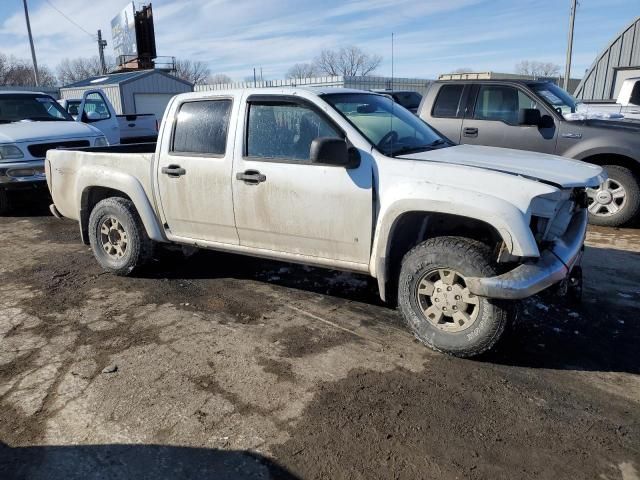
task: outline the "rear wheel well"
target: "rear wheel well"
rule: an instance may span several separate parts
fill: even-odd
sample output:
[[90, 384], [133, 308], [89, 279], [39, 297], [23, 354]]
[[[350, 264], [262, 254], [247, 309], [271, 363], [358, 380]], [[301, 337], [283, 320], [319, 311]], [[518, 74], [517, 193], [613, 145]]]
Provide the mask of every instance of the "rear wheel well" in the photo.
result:
[[636, 176], [640, 176], [640, 163], [632, 158], [623, 155], [615, 154], [597, 154], [582, 159], [582, 161], [602, 166], [607, 165], [618, 165], [630, 169]]
[[124, 198], [130, 200], [130, 197], [123, 192], [112, 188], [97, 186], [92, 186], [85, 189], [82, 194], [80, 213], [80, 225], [82, 241], [88, 245], [89, 243], [88, 227], [89, 223], [89, 219], [91, 212], [97, 203], [107, 198], [115, 197]]
[[472, 218], [451, 214], [420, 212], [407, 212], [398, 218], [393, 225], [387, 241], [390, 246], [387, 251], [387, 255], [384, 265], [383, 277], [386, 302], [393, 305], [397, 303], [397, 291], [398, 281], [402, 260], [405, 254], [418, 244], [430, 238], [445, 236], [464, 237], [482, 242], [497, 253], [498, 248], [502, 242], [502, 238], [496, 229], [488, 223]]

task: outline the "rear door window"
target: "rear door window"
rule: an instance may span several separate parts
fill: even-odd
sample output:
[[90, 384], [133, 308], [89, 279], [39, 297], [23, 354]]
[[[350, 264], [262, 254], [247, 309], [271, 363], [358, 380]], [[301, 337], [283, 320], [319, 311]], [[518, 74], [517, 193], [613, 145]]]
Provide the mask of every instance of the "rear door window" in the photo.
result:
[[464, 90], [464, 85], [444, 85], [440, 88], [432, 112], [432, 117], [457, 118], [461, 118], [463, 115], [461, 104], [462, 95]]
[[216, 100], [188, 102], [181, 105], [176, 119], [172, 149], [174, 153], [224, 156], [226, 151], [228, 128], [232, 102], [229, 98]]

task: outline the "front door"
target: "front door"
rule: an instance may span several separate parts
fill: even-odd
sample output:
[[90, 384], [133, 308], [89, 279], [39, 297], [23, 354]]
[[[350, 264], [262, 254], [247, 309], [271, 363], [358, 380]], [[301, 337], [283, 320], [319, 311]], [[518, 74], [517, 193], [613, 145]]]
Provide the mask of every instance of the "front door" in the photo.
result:
[[120, 144], [120, 131], [117, 117], [110, 103], [104, 96], [102, 92], [97, 90], [86, 91], [83, 97], [81, 103], [78, 108], [78, 114], [77, 121], [81, 121], [87, 123], [100, 130], [105, 136], [110, 145]]
[[364, 157], [359, 167], [350, 169], [344, 167], [312, 164], [309, 160], [311, 142], [318, 137], [343, 137], [342, 132], [330, 119], [312, 105], [301, 100], [288, 97], [250, 97], [246, 107], [246, 126], [242, 150], [235, 159], [233, 177], [233, 191], [236, 223], [241, 245], [278, 252], [364, 264], [368, 264], [371, 245], [372, 219], [372, 172], [368, 157]]
[[235, 229], [231, 185], [231, 175], [233, 155], [232, 141], [228, 139], [229, 124], [232, 115], [233, 103], [231, 98], [211, 99], [185, 102], [177, 107], [173, 131], [167, 148], [162, 148], [157, 174], [163, 217], [170, 235], [179, 239], [208, 240], [223, 243], [238, 244], [238, 237]]
[[492, 146], [534, 151], [544, 153], [555, 153], [557, 137], [557, 129], [555, 125], [549, 128], [519, 124], [520, 110], [527, 109], [539, 109], [542, 115], [547, 114], [547, 110], [524, 92], [513, 86], [492, 84], [484, 84], [479, 86], [473, 111], [468, 113], [462, 125], [461, 143], [467, 144]]

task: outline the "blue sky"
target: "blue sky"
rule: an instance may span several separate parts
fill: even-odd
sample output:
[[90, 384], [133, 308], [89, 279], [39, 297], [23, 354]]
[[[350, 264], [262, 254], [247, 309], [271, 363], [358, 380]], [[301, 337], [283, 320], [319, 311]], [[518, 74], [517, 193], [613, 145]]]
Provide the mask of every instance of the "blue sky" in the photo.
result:
[[[236, 80], [250, 75], [253, 67], [262, 67], [265, 78], [281, 78], [293, 63], [311, 61], [321, 49], [353, 44], [384, 56], [384, 61], [376, 73], [388, 76], [391, 71], [390, 32], [395, 32], [395, 76], [432, 78], [464, 66], [479, 71], [512, 72], [516, 63], [522, 60], [552, 61], [564, 67], [570, 0], [357, 0], [353, 1], [259, 0], [157, 0], [153, 3], [158, 54], [205, 61], [213, 73], [226, 73]], [[627, 24], [640, 14], [640, 0], [580, 0], [576, 23], [573, 76], [580, 77], [610, 40]], [[97, 53], [97, 46], [90, 36], [70, 23], [43, 0], [29, 0], [31, 19], [39, 62], [54, 67], [64, 57], [90, 56]], [[127, 4], [126, 0], [48, 0], [91, 33], [101, 28], [108, 43], [107, 52], [112, 55], [110, 20]], [[26, 58], [30, 55], [21, 0], [0, 0], [0, 52]]]

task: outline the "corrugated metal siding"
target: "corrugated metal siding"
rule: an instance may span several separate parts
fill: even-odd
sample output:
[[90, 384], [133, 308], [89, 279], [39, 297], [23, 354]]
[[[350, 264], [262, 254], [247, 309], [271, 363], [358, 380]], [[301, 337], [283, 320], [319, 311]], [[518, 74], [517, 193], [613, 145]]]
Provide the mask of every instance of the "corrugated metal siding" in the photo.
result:
[[135, 101], [135, 93], [152, 93], [172, 94], [176, 95], [180, 93], [190, 92], [193, 90], [191, 86], [161, 74], [152, 74], [121, 84], [123, 107], [123, 114], [136, 113], [146, 113], [144, 112], [136, 112]]
[[616, 37], [598, 57], [587, 73], [575, 92], [575, 97], [587, 100], [612, 99], [615, 87], [615, 70], [621, 67], [640, 66], [640, 17], [638, 17]]
[[65, 88], [60, 89], [60, 94], [62, 99], [80, 99], [86, 91], [98, 89], [103, 91], [108, 100], [111, 102], [117, 114], [122, 114], [122, 105], [119, 86], [93, 86], [91, 87]]

